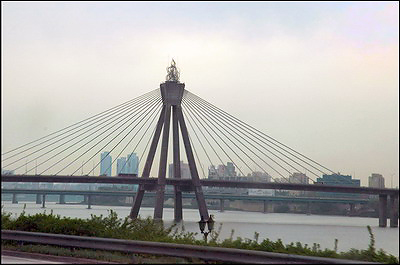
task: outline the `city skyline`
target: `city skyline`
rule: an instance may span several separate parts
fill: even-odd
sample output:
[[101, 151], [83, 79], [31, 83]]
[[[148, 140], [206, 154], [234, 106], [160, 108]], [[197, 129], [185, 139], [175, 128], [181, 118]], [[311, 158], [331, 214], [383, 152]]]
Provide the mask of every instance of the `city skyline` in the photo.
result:
[[[383, 174], [387, 187], [399, 185], [398, 154], [398, 3], [286, 3], [61, 3], [20, 3], [2, 2], [2, 42], [2, 153], [154, 89], [165, 79], [165, 69], [173, 56], [181, 70], [181, 79], [190, 90], [224, 110], [338, 172], [361, 179], [362, 186], [368, 186], [368, 178], [373, 173]], [[164, 39], [163, 44], [156, 44], [158, 39]], [[104, 20], [104, 13], [111, 19]]]

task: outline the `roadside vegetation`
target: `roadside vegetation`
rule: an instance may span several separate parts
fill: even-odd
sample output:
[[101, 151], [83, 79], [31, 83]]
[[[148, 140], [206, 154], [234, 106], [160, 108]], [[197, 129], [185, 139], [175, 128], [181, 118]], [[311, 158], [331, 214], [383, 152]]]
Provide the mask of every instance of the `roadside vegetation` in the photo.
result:
[[[370, 236], [370, 241], [368, 249], [364, 250], [352, 249], [345, 252], [338, 252], [337, 247], [339, 243], [337, 239], [333, 241], [334, 249], [321, 249], [319, 244], [314, 243], [312, 246], [298, 242], [295, 243], [285, 244], [279, 239], [275, 242], [268, 239], [259, 242], [259, 234], [256, 232], [253, 239], [245, 239], [238, 237], [234, 238], [234, 230], [232, 230], [229, 238], [222, 240], [219, 239], [219, 234], [221, 230], [221, 225], [216, 231], [212, 231], [208, 236], [209, 240], [197, 239], [197, 233], [180, 230], [173, 225], [169, 227], [164, 227], [163, 223], [154, 221], [151, 217], [132, 220], [127, 217], [124, 219], [119, 218], [114, 210], [110, 210], [108, 216], [97, 216], [93, 215], [87, 219], [82, 219], [66, 217], [62, 217], [59, 215], [40, 213], [33, 215], [26, 215], [24, 211], [20, 216], [13, 218], [11, 213], [2, 212], [1, 228], [7, 230], [14, 230], [83, 236], [87, 236], [124, 239], [185, 244], [213, 246], [283, 253], [310, 256], [314, 256], [346, 259], [377, 262], [393, 264], [394, 263], [399, 263], [399, 259], [392, 255], [388, 254], [382, 249], [376, 250], [374, 236], [370, 226], [366, 227]], [[53, 250], [61, 248], [46, 246], [47, 253], [56, 252], [60, 255], [75, 256], [94, 258], [111, 261], [124, 262], [127, 258], [132, 260], [132, 255], [126, 255], [122, 253], [112, 252], [106, 253], [90, 250], [71, 251], [71, 249], [67, 250]], [[2, 240], [2, 247], [11, 249], [18, 243]], [[149, 258], [149, 256], [137, 255], [136, 260], [140, 263], [144, 263], [144, 257]], [[35, 252], [34, 247], [38, 253], [37, 246], [29, 245], [28, 251]], [[118, 258], [109, 258], [114, 255], [120, 256]], [[87, 253], [79, 255], [77, 253]], [[200, 261], [194, 261], [196, 264]], [[19, 249], [23, 250], [20, 246]]]

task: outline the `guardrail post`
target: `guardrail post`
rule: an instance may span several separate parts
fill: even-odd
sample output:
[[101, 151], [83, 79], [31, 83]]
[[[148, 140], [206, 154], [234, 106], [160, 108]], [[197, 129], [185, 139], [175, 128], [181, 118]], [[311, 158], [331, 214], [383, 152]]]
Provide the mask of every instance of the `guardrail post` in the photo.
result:
[[13, 204], [17, 204], [18, 203], [17, 199], [17, 195], [18, 194], [14, 193], [13, 192], [12, 201]]
[[43, 194], [42, 197], [42, 207], [40, 208], [45, 208], [45, 204], [46, 194]]
[[311, 202], [308, 201], [307, 204], [307, 215], [311, 215]]
[[36, 194], [36, 204], [41, 204], [42, 202], [41, 198], [41, 194]]
[[65, 195], [64, 194], [60, 194], [59, 199], [59, 204], [65, 204]]
[[385, 194], [380, 194], [379, 197], [379, 227], [386, 227], [387, 225], [387, 195]]
[[399, 215], [398, 217], [399, 211], [398, 200], [398, 196], [394, 195], [390, 195], [389, 198], [389, 208], [390, 214], [389, 212], [390, 218], [390, 227], [398, 227], [398, 221]]

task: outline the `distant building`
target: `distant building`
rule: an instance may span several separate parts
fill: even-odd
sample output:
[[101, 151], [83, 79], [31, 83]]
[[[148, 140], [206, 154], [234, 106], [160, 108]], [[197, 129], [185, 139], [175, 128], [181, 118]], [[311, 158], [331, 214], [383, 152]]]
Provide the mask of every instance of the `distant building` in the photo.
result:
[[349, 186], [353, 186], [360, 187], [360, 180], [358, 179], [352, 179], [352, 176], [348, 175], [335, 174], [327, 175], [325, 174], [321, 177], [323, 178], [317, 178], [317, 183], [320, 184], [332, 185]]
[[139, 160], [137, 155], [135, 154], [137, 153], [132, 153], [128, 155], [127, 156], [127, 174], [133, 174], [138, 175], [139, 173], [139, 168], [138, 170], [139, 164]]
[[122, 158], [117, 159], [117, 170], [116, 175], [118, 176], [120, 174], [127, 174], [126, 159], [125, 157], [120, 157]]
[[11, 170], [1, 169], [1, 175], [14, 175], [14, 170]]
[[[360, 187], [360, 180], [358, 179], [352, 179], [352, 176], [348, 175], [334, 174], [328, 175], [324, 174], [321, 178], [317, 178], [317, 182], [314, 184], [320, 185], [324, 185], [343, 186], [347, 186]], [[329, 197], [360, 197], [360, 194], [343, 193], [325, 192], [318, 192], [317, 191], [316, 196]]]
[[226, 166], [224, 165], [218, 165], [217, 168], [217, 176], [221, 178], [227, 177], [227, 173]]
[[[302, 184], [309, 184], [309, 178], [303, 173], [296, 172], [289, 176], [289, 183]], [[289, 193], [290, 195], [295, 196], [305, 196], [308, 194], [307, 191], [302, 191], [290, 190]]]
[[290, 183], [303, 184], [309, 184], [309, 179], [304, 173], [300, 173], [296, 172], [289, 176], [289, 181]]
[[253, 181], [260, 182], [270, 182], [272, 181], [272, 177], [268, 174], [263, 172], [257, 171], [253, 171], [251, 174], [251, 176], [253, 180]]
[[106, 152], [101, 153], [100, 171], [100, 175], [103, 176], [111, 176], [111, 171], [112, 159], [109, 152], [106, 151]]
[[385, 188], [385, 183], [384, 178], [381, 174], [373, 173], [372, 173], [368, 180], [368, 187], [379, 188]]
[[127, 157], [122, 157], [117, 160], [117, 170], [116, 174], [117, 176], [121, 174], [127, 174], [134, 175], [138, 176], [139, 172], [139, 160], [137, 155], [135, 154], [137, 153], [130, 153], [132, 154], [128, 154]]
[[229, 162], [227, 162], [226, 170], [226, 174], [231, 177], [233, 177], [237, 176], [235, 169], [235, 167], [233, 163]]
[[231, 162], [227, 162], [227, 165], [219, 165], [215, 168], [214, 164], [209, 167], [209, 171], [208, 178], [210, 179], [227, 180], [231, 180], [235, 181], [236, 180], [240, 181], [245, 179], [248, 180], [248, 177], [238, 176], [233, 163]]
[[[181, 177], [183, 179], [191, 179], [191, 175], [190, 171], [189, 164], [185, 163], [182, 161], [180, 161], [180, 165]], [[174, 178], [174, 167], [173, 163], [171, 164], [169, 164], [168, 175], [169, 178]]]
[[[1, 182], [2, 188], [17, 188], [18, 182]], [[1, 175], [14, 175], [14, 170], [11, 170], [1, 169]]]
[[[251, 181], [253, 180], [251, 176], [241, 176], [237, 175], [234, 164], [231, 162], [227, 162], [227, 165], [219, 165], [216, 167], [213, 165], [209, 166], [208, 179], [213, 180], [237, 181]], [[244, 188], [240, 188], [218, 187], [207, 187], [204, 189], [208, 192], [218, 193], [231, 194], [247, 194], [248, 189]]]
[[211, 179], [216, 179], [218, 175], [217, 172], [217, 171], [214, 165], [210, 165], [208, 169], [208, 178]]
[[280, 177], [282, 178], [276, 178], [275, 177], [274, 182], [279, 183], [289, 183], [289, 178], [285, 177]]

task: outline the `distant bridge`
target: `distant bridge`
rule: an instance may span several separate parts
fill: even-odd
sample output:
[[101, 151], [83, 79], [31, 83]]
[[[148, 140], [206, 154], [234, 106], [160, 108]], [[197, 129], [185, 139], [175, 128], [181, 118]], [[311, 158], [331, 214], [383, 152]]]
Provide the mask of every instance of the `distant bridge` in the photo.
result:
[[[379, 188], [344, 186], [333, 185], [303, 184], [270, 182], [235, 181], [217, 180], [200, 179], [201, 186], [241, 188], [262, 189], [293, 190], [343, 193], [372, 194], [377, 195], [393, 196], [398, 198], [399, 194], [399, 189]], [[97, 177], [83, 176], [55, 176], [33, 175], [1, 175], [1, 182], [36, 182], [59, 183], [90, 183], [129, 184], [142, 184], [150, 187], [157, 184], [157, 178], [120, 177], [113, 177], [101, 176]], [[192, 191], [194, 187], [190, 179], [184, 179], [166, 178], [166, 185], [179, 186], [182, 191]]]
[[[265, 201], [276, 201], [295, 202], [304, 203], [308, 202], [317, 203], [334, 203], [365, 204], [370, 201], [367, 199], [333, 198], [302, 197], [276, 196], [241, 195], [216, 194], [205, 193], [205, 199], [233, 200]], [[72, 190], [57, 190], [35, 189], [1, 189], [2, 193], [7, 194], [35, 194], [58, 195], [76, 195], [99, 196], [114, 196], [131, 197], [136, 195], [136, 192], [128, 191], [100, 191], [102, 190], [94, 191]], [[183, 193], [183, 198], [195, 199], [195, 195], [191, 193]], [[156, 197], [156, 192], [146, 193], [145, 197]], [[165, 198], [174, 198], [174, 193], [165, 193]]]
[[[350, 213], [354, 212], [355, 206], [357, 204], [365, 204], [370, 201], [367, 199], [357, 199], [335, 198], [300, 197], [276, 196], [266, 196], [223, 194], [215, 194], [205, 193], [204, 195], [205, 199], [212, 199], [220, 201], [220, 210], [222, 213], [225, 209], [225, 201], [229, 201], [238, 200], [263, 202], [263, 211], [264, 213], [268, 212], [268, 203], [275, 202], [307, 203], [307, 214], [311, 214], [311, 203], [331, 203], [350, 204]], [[58, 190], [36, 189], [1, 189], [2, 193], [7, 194], [13, 194], [12, 201], [14, 203], [18, 203], [17, 194], [36, 194], [36, 203], [38, 204], [42, 203], [42, 208], [45, 208], [46, 195], [59, 195], [59, 204], [66, 204], [65, 195], [84, 195], [89, 208], [90, 210], [92, 203], [92, 197], [95, 196], [135, 197], [136, 192], [130, 191], [103, 191], [99, 190], [95, 191], [71, 190]], [[182, 193], [182, 198], [195, 199], [195, 194], [191, 193]], [[156, 197], [156, 192], [149, 192], [143, 197]], [[165, 193], [165, 199], [174, 198], [174, 193]]]
[[[243, 188], [264, 189], [293, 190], [297, 190], [342, 193], [371, 194], [379, 195], [379, 205], [380, 209], [379, 218], [379, 226], [386, 227], [388, 214], [386, 209], [389, 209], [390, 227], [398, 227], [398, 210], [397, 201], [398, 203], [399, 190], [395, 189], [384, 189], [364, 187], [335, 186], [331, 185], [320, 185], [268, 182], [229, 181], [209, 180], [201, 179], [200, 181], [202, 186]], [[119, 177], [62, 176], [12, 175], [1, 175], [2, 182], [37, 182], [60, 183], [98, 183], [121, 184], [141, 184], [145, 186], [149, 189], [157, 185], [157, 178]], [[204, 194], [207, 198], [211, 199], [230, 200], [236, 199], [249, 200], [257, 200], [266, 202], [273, 200], [282, 200], [297, 202], [307, 202], [311, 202], [311, 198], [292, 197], [288, 197], [284, 199], [280, 197], [244, 196], [218, 195]], [[166, 185], [172, 185], [179, 188], [183, 192], [189, 192], [194, 190], [191, 180], [167, 178]], [[362, 203], [366, 201], [354, 199], [346, 199], [340, 202], [340, 199], [324, 198], [312, 198], [315, 202], [350, 203]], [[134, 192], [124, 192], [120, 193], [114, 192], [109, 192], [115, 194], [128, 194], [127, 196], [133, 196]], [[193, 194], [183, 194], [184, 198], [194, 198]], [[43, 190], [37, 190], [31, 193], [43, 194]], [[102, 191], [98, 195], [106, 195], [108, 191]], [[81, 194], [88, 191], [75, 191]], [[167, 192], [164, 196], [171, 196]], [[114, 195], [117, 196], [125, 196], [127, 195]], [[389, 207], [386, 206], [389, 200]], [[74, 191], [64, 191], [68, 193]], [[87, 193], [87, 195], [95, 195], [93, 194]]]

